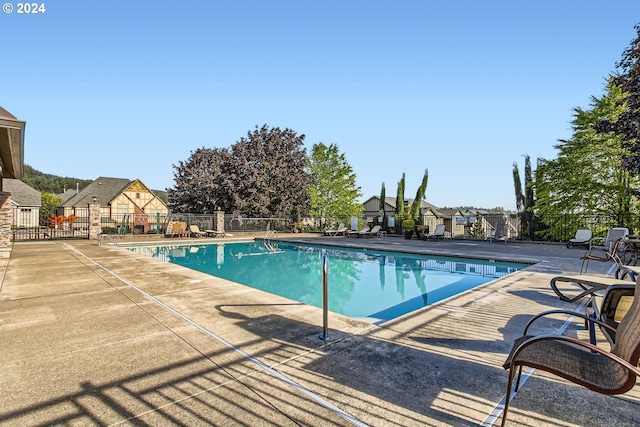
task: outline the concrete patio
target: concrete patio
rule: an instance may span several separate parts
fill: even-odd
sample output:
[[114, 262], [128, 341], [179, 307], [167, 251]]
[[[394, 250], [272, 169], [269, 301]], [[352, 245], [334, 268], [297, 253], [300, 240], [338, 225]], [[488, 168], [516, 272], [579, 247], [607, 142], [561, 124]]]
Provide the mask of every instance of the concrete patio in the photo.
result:
[[[287, 235], [280, 238], [306, 242], [488, 259], [521, 261], [535, 264], [516, 273], [377, 326], [335, 314], [329, 314], [330, 340], [321, 340], [322, 310], [135, 253], [113, 245], [98, 246], [96, 241], [51, 241], [15, 243], [9, 258], [0, 259], [3, 274], [0, 289], [0, 393], [0, 426], [80, 425], [166, 426], [354, 426], [471, 426], [499, 424], [508, 375], [501, 365], [530, 315], [552, 308], [577, 309], [579, 305], [561, 302], [548, 286], [551, 276], [578, 272], [583, 251], [558, 245], [511, 242], [405, 240], [397, 237], [358, 239], [323, 237], [312, 235]], [[536, 370], [513, 400], [507, 425], [635, 426], [640, 424], [640, 386], [623, 396], [603, 396]], [[586, 338], [581, 321], [573, 321], [565, 333]], [[540, 323], [548, 331], [557, 330], [567, 317]], [[592, 262], [593, 273], [606, 275], [609, 265]], [[163, 240], [174, 244], [181, 239]]]

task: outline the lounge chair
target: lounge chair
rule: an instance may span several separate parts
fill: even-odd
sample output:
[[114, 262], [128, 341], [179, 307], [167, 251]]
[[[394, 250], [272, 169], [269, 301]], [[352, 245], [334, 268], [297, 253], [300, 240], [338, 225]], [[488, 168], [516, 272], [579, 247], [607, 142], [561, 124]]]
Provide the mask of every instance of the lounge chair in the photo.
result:
[[186, 223], [181, 221], [170, 221], [167, 226], [166, 233], [165, 231], [165, 236], [174, 237], [176, 236], [181, 237], [185, 234], [186, 230]]
[[380, 233], [381, 227], [380, 225], [376, 225], [369, 231], [362, 233], [363, 234], [358, 237], [364, 237], [368, 238], [376, 236], [380, 237]]
[[225, 232], [223, 231], [217, 231], [210, 229], [206, 229], [205, 232], [208, 237], [217, 237], [219, 234], [221, 237], [225, 237]]
[[[515, 340], [514, 345], [503, 366], [509, 371], [506, 398], [503, 415], [502, 426], [506, 424], [514, 377], [517, 370], [518, 374], [515, 384], [515, 391], [518, 391], [523, 365], [546, 371], [596, 392], [609, 395], [623, 394], [633, 388], [640, 373], [638, 366], [640, 355], [640, 294], [635, 291], [633, 302], [617, 328], [613, 328], [606, 323], [581, 313], [561, 310], [551, 310], [535, 316], [527, 323], [522, 337]], [[527, 335], [529, 327], [538, 319], [548, 314], [558, 313], [569, 313], [573, 316], [581, 318], [587, 322], [615, 332], [615, 341], [610, 351], [588, 342], [564, 335], [546, 334], [536, 336]]]
[[573, 246], [582, 246], [587, 245], [590, 249], [591, 245], [591, 241], [593, 236], [591, 229], [580, 229], [576, 231], [575, 237], [569, 240], [566, 245], [568, 249]]
[[[552, 278], [550, 282], [551, 287], [561, 300], [569, 302], [574, 302], [586, 296], [590, 296], [597, 292], [605, 290], [610, 286], [620, 284], [622, 285], [631, 283], [629, 281], [625, 282], [624, 280], [600, 276], [582, 275], [568, 276], [557, 276]], [[562, 293], [558, 288], [557, 284], [563, 282], [571, 283], [579, 287], [583, 291], [575, 295], [568, 296]]]
[[[617, 228], [611, 228], [608, 232], [603, 245], [591, 245], [590, 247], [582, 258], [581, 273], [587, 272], [590, 260], [604, 262], [615, 262], [618, 266], [623, 265], [619, 254], [624, 252], [624, 240], [628, 238], [629, 232], [627, 228], [619, 227]], [[601, 238], [593, 238], [592, 243], [597, 240], [604, 240]]]
[[346, 235], [348, 236], [346, 237], [360, 237], [365, 233], [369, 231], [371, 229], [368, 227], [366, 227], [358, 231], [351, 230], [353, 231], [347, 231]]
[[432, 239], [441, 239], [445, 238], [445, 225], [443, 224], [437, 224], [434, 233], [430, 234], [425, 234], [423, 238], [423, 240]]
[[343, 223], [340, 223], [336, 229], [329, 229], [325, 230], [324, 234], [327, 236], [334, 236], [343, 235], [348, 231], [348, 227]]
[[496, 240], [502, 240], [506, 243], [508, 239], [508, 225], [505, 223], [498, 223], [493, 231], [491, 237], [491, 241]]
[[190, 225], [189, 229], [192, 236], [197, 237], [206, 236], [207, 234], [206, 232], [200, 231], [199, 227], [196, 225]]

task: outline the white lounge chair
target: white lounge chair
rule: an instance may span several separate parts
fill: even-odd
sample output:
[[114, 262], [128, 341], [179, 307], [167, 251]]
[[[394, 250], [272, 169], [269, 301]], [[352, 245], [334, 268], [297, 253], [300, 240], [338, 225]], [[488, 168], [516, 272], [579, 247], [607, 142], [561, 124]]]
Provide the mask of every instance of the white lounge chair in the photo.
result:
[[375, 236], [381, 237], [380, 236], [381, 225], [376, 225], [369, 231], [363, 233], [358, 237], [364, 237], [369, 238]]
[[334, 236], [343, 235], [348, 231], [348, 227], [343, 223], [340, 223], [338, 227], [335, 229], [331, 229], [325, 230], [325, 235], [330, 236]]
[[574, 238], [570, 239], [567, 243], [567, 248], [574, 246], [578, 246], [587, 245], [590, 249], [591, 243], [592, 237], [593, 237], [591, 229], [580, 229], [577, 230]]
[[195, 237], [207, 236], [206, 235], [208, 234], [206, 232], [200, 231], [198, 226], [196, 225], [190, 225], [189, 229], [191, 234]]
[[437, 224], [434, 233], [424, 235], [423, 240], [432, 239], [436, 239], [445, 238], [445, 225], [443, 224]]
[[365, 233], [369, 231], [371, 229], [368, 227], [366, 227], [358, 231], [348, 231], [346, 235], [348, 236], [346, 237], [360, 237]]

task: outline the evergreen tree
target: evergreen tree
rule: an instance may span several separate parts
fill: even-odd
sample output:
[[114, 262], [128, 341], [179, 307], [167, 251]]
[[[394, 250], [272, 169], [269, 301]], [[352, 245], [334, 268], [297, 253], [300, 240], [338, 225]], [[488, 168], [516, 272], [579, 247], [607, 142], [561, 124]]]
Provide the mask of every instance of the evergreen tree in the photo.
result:
[[[397, 190], [396, 205], [396, 222], [400, 222], [404, 219], [405, 215], [404, 200], [405, 175], [403, 171], [402, 177], [398, 184]], [[399, 224], [396, 225], [399, 226]]]
[[420, 209], [421, 202], [425, 197], [428, 181], [428, 169], [425, 170], [421, 184], [417, 190], [415, 199], [414, 199], [410, 209], [410, 215], [411, 219], [418, 220]]

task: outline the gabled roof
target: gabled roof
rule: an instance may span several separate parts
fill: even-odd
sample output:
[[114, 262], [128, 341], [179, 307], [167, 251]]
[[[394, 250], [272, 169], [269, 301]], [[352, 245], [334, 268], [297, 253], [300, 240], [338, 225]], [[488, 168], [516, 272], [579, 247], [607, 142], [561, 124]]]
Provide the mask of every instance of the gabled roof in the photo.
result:
[[[385, 204], [390, 206], [395, 209], [396, 207], [396, 197], [385, 197]], [[430, 208], [434, 209], [438, 209], [436, 206], [423, 200], [422, 200], [420, 204], [420, 208], [422, 209], [426, 209]], [[372, 196], [363, 203], [364, 204], [373, 199], [378, 199], [381, 197], [377, 196]], [[405, 199], [405, 202], [410, 206], [412, 203], [414, 199], [408, 198], [410, 199]]]
[[22, 179], [24, 164], [24, 134], [26, 122], [19, 120], [5, 109], [0, 106], [0, 159], [2, 166], [2, 172], [0, 179], [5, 178]]
[[110, 202], [127, 188], [132, 182], [131, 180], [121, 178], [99, 177], [87, 186], [77, 194], [74, 195], [63, 203], [63, 206], [70, 207], [80, 206], [84, 207], [93, 202], [93, 198], [96, 197], [96, 203], [98, 203], [104, 207], [108, 206]]
[[3, 183], [3, 191], [10, 192], [11, 194], [11, 200], [21, 207], [41, 207], [41, 193], [20, 180], [4, 178]]

